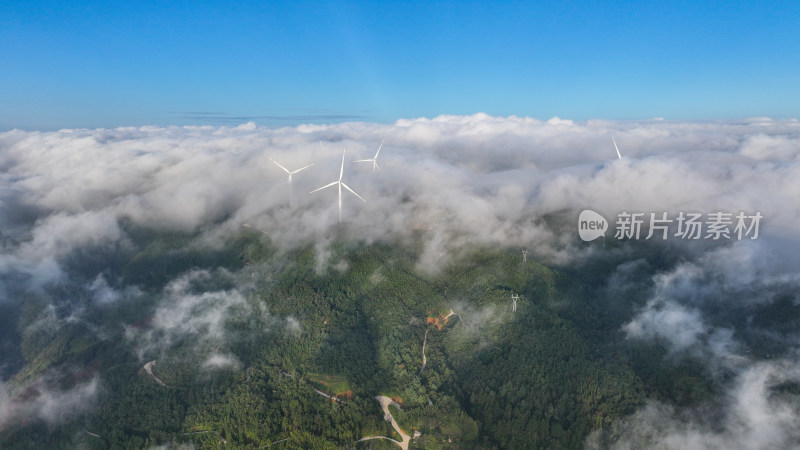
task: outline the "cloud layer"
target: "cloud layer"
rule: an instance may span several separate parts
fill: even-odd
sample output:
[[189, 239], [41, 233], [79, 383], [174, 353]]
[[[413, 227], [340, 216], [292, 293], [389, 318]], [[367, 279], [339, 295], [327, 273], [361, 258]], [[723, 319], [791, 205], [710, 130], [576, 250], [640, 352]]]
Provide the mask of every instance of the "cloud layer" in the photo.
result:
[[[309, 195], [308, 191], [336, 180], [343, 148], [347, 149], [344, 181], [367, 200], [366, 205], [344, 190], [342, 211], [350, 234], [370, 239], [409, 234], [409, 230], [424, 230], [435, 251], [458, 246], [461, 241], [528, 245], [555, 259], [568, 257], [575, 233], [564, 236], [535, 220], [555, 212], [588, 207], [611, 216], [623, 211], [760, 211], [764, 216], [763, 235], [789, 235], [800, 216], [795, 197], [800, 190], [800, 122], [758, 119], [736, 122], [574, 122], [560, 119], [498, 118], [480, 114], [399, 121], [391, 125], [352, 123], [271, 129], [245, 125], [234, 128], [192, 127], [65, 130], [49, 133], [12, 131], [0, 134], [0, 167], [4, 167], [0, 216], [3, 244], [0, 271], [20, 271], [35, 275], [40, 282], [57, 279], [59, 257], [78, 247], [125, 240], [117, 222], [123, 218], [150, 227], [185, 230], [209, 229], [211, 223], [229, 231], [249, 222], [285, 243], [317, 239], [332, 232], [338, 219], [335, 188]], [[290, 210], [286, 174], [269, 161], [273, 158], [292, 170], [315, 162], [315, 166], [292, 177], [297, 205]], [[371, 157], [381, 140], [385, 142], [378, 173], [350, 160]], [[610, 139], [615, 136], [624, 157], [618, 160]]]

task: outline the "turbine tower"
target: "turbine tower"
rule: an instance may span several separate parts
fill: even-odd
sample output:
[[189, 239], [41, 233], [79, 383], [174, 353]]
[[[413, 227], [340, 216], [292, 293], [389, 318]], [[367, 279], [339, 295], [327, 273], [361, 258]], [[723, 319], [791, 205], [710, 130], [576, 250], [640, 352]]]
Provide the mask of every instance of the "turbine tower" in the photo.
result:
[[288, 174], [288, 178], [290, 198], [290, 207], [293, 207], [293, 194], [292, 179], [292, 175], [314, 165], [312, 164], [308, 165], [296, 170], [292, 171], [288, 170], [287, 168], [277, 162], [277, 161], [270, 159], [274, 163]]
[[346, 189], [366, 203], [366, 201], [357, 193], [348, 186], [342, 181], [343, 175], [343, 171], [346, 148], [343, 153], [340, 171], [339, 179], [315, 190], [310, 192], [313, 193], [327, 188], [338, 184], [338, 202], [339, 224], [342, 220], [342, 186]]
[[372, 162], [373, 166], [373, 172], [380, 168], [379, 167], [377, 163], [377, 158], [383, 145], [384, 141], [382, 141], [374, 157], [370, 159], [355, 160], [352, 162]]
[[516, 312], [517, 310], [517, 302], [520, 298], [518, 294], [515, 293], [511, 295], [512, 303], [512, 312]]
[[618, 157], [618, 159], [621, 159], [621, 155], [617, 145], [613, 136], [612, 135], [612, 140], [614, 144]]
[[527, 258], [528, 250], [526, 249], [522, 249], [523, 262], [527, 262]]

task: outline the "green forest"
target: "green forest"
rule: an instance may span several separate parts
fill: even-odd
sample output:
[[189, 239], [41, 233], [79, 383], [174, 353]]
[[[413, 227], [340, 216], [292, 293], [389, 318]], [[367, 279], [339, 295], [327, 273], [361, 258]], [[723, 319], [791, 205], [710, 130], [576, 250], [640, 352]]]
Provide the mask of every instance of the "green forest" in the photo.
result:
[[[376, 396], [387, 396], [397, 404], [388, 408], [413, 449], [541, 449], [581, 448], [590, 432], [601, 430], [613, 440], [616, 421], [632, 413], [651, 397], [686, 406], [705, 400], [715, 388], [703, 375], [701, 365], [688, 356], [677, 363], [664, 360], [665, 348], [626, 340], [620, 328], [630, 317], [632, 307], [645, 301], [646, 291], [625, 299], [609, 299], [603, 280], [609, 269], [592, 264], [568, 271], [521, 258], [520, 249], [476, 246], [445, 260], [435, 273], [418, 267], [422, 245], [411, 243], [335, 241], [323, 250], [312, 242], [282, 249], [266, 233], [248, 228], [212, 243], [195, 235], [127, 227], [131, 245], [115, 252], [79, 255], [70, 269], [75, 275], [104, 272], [122, 298], [94, 305], [84, 285], [62, 286], [47, 292], [26, 294], [21, 311], [3, 317], [3, 332], [16, 338], [20, 363], [5, 387], [12, 402], [92, 383], [93, 395], [72, 415], [48, 421], [26, 413], [0, 430], [0, 449], [66, 448], [115, 449], [156, 447], [314, 449], [398, 449], [401, 436], [386, 419]], [[514, 312], [511, 295], [521, 296]], [[75, 305], [86, 305], [73, 320]]]

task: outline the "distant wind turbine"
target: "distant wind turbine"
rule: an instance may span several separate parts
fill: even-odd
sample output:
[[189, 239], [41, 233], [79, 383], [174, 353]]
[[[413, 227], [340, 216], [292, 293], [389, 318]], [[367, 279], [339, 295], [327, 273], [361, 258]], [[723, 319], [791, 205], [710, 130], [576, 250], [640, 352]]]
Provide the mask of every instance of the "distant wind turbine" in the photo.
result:
[[377, 163], [377, 158], [384, 142], [382, 141], [374, 157], [370, 159], [355, 160], [352, 162], [372, 162], [373, 166], [373, 171], [375, 171], [380, 168], [379, 167]]
[[617, 145], [613, 136], [612, 135], [612, 140], [614, 144], [618, 157], [618, 159], [621, 159], [621, 155]]
[[310, 164], [299, 169], [292, 171], [289, 170], [285, 167], [274, 160], [270, 160], [274, 163], [288, 174], [288, 178], [290, 198], [290, 207], [294, 206], [293, 205], [293, 194], [292, 179], [292, 175], [314, 165]]
[[515, 293], [511, 295], [512, 303], [512, 312], [516, 312], [517, 310], [517, 303], [519, 299], [520, 301], [520, 296], [517, 294]]
[[366, 203], [366, 200], [348, 186], [342, 181], [343, 175], [343, 171], [346, 148], [343, 153], [340, 171], [340, 175], [338, 180], [330, 183], [329, 184], [314, 190], [310, 192], [313, 193], [319, 191], [338, 184], [338, 202], [339, 224], [342, 220], [342, 186], [348, 190], [353, 194]]

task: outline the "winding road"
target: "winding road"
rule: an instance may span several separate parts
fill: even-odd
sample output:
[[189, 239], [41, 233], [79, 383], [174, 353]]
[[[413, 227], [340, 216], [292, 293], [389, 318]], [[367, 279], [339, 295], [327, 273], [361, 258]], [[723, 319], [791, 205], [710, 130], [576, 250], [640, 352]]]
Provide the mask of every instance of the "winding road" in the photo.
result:
[[346, 402], [334, 396], [329, 395], [319, 389], [313, 388], [313, 389], [316, 393], [329, 399], [333, 401], [339, 402], [344, 404]]
[[143, 368], [147, 373], [150, 376], [159, 384], [165, 387], [170, 387], [160, 379], [153, 373], [152, 369], [156, 362], [156, 359], [145, 364]]
[[426, 345], [428, 332], [431, 330], [427, 329], [426, 328], [425, 336], [422, 348], [422, 358], [423, 362], [422, 367], [419, 373], [419, 376], [421, 376], [424, 369], [426, 365], [427, 361], [425, 353], [425, 349]]
[[404, 450], [408, 450], [409, 442], [410, 444], [411, 437], [403, 432], [394, 418], [388, 407], [391, 405], [401, 409], [401, 406], [390, 398], [382, 395], [379, 395], [374, 398], [379, 401], [384, 412], [384, 419], [391, 422], [392, 426], [401, 437], [403, 441], [399, 441], [383, 436], [375, 436], [362, 438], [357, 441], [358, 442], [374, 439], [385, 439], [394, 442]]
[[[427, 336], [430, 329], [427, 329], [426, 331], [422, 349], [422, 358], [423, 362], [422, 367], [418, 375], [421, 376], [424, 369], [427, 363], [427, 359], [425, 353], [426, 344], [427, 340]], [[462, 317], [451, 308], [449, 314], [443, 317], [446, 321], [450, 316], [457, 315], [463, 323]]]

